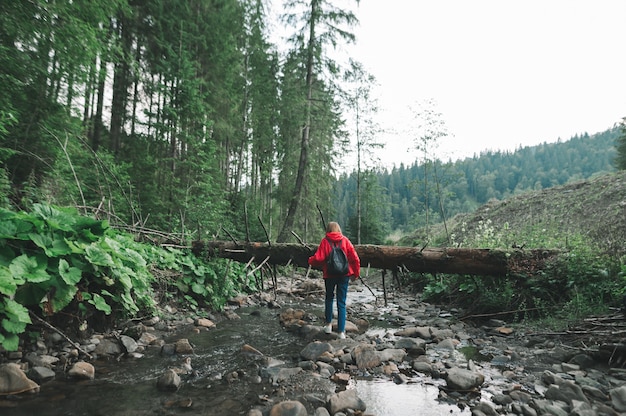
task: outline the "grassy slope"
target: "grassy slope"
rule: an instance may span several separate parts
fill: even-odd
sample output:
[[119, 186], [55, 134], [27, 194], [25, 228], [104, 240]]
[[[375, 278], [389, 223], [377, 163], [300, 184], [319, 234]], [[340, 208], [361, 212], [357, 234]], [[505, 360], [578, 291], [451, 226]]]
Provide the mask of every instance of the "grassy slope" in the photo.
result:
[[[473, 213], [458, 215], [447, 223], [449, 235], [455, 235], [451, 244], [471, 245], [478, 235], [482, 236], [478, 240], [484, 242], [490, 239], [500, 245], [522, 245], [529, 248], [543, 247], [548, 248], [564, 248], [572, 238], [578, 238], [614, 255], [626, 255], [626, 170], [617, 173], [605, 174], [587, 180], [518, 195], [502, 201], [493, 200], [482, 206]], [[442, 225], [431, 228], [431, 245], [446, 245], [445, 232]], [[420, 230], [413, 235], [402, 240], [399, 244], [408, 245], [418, 245], [425, 241], [424, 230]], [[488, 227], [492, 233], [485, 232]]]

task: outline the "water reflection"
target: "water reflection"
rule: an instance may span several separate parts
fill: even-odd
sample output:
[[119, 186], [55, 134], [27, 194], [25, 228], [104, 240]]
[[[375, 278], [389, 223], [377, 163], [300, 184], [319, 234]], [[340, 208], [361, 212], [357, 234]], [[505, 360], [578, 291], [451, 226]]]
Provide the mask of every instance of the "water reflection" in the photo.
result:
[[471, 415], [470, 409], [461, 410], [457, 405], [440, 404], [437, 400], [439, 390], [437, 386], [421, 384], [421, 383], [397, 385], [391, 382], [382, 380], [357, 380], [354, 387], [358, 392], [358, 396], [364, 400], [367, 405], [367, 413], [378, 416], [416, 416]]

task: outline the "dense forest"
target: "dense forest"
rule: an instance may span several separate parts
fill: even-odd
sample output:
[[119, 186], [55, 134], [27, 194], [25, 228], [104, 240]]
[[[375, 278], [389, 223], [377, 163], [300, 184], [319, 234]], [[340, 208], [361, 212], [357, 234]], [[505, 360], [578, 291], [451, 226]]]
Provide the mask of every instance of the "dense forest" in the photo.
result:
[[[335, 62], [332, 51], [340, 44], [357, 41], [350, 30], [359, 22], [354, 11], [336, 7], [331, 0], [285, 0], [279, 21], [289, 36], [280, 49], [270, 41], [266, 0], [129, 1], [51, 2], [40, 0], [1, 1], [0, 5], [0, 206], [21, 210], [40, 202], [80, 208], [81, 212], [107, 219], [115, 226], [150, 229], [181, 236], [181, 240], [225, 238], [225, 230], [237, 238], [280, 241], [317, 240], [321, 233], [319, 213], [340, 220], [347, 233], [362, 243], [380, 243], [391, 231], [416, 228], [474, 208], [492, 198], [499, 198], [611, 170], [620, 131], [616, 129], [592, 136], [582, 135], [566, 142], [521, 149], [512, 153], [488, 152], [466, 160], [443, 162], [433, 156], [387, 172], [366, 161], [379, 147], [375, 117], [376, 107], [370, 93], [375, 80], [358, 62]], [[337, 178], [337, 166], [346, 156], [358, 160], [356, 171]]]

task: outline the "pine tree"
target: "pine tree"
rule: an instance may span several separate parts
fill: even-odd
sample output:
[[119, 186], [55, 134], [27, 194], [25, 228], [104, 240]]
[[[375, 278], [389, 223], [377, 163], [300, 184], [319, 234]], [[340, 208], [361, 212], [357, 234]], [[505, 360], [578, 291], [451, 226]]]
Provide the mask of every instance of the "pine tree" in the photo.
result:
[[302, 198], [307, 189], [310, 166], [310, 157], [312, 118], [314, 107], [314, 91], [318, 83], [323, 80], [324, 68], [330, 68], [330, 75], [334, 76], [336, 64], [325, 56], [325, 48], [330, 46], [335, 47], [339, 40], [354, 41], [354, 35], [340, 27], [345, 26], [351, 27], [357, 23], [357, 19], [353, 13], [336, 7], [328, 0], [288, 0], [284, 5], [287, 12], [283, 17], [284, 21], [291, 26], [299, 27], [298, 31], [290, 39], [296, 50], [302, 52], [305, 65], [305, 87], [306, 101], [304, 117], [304, 123], [301, 128], [301, 135], [298, 167], [292, 193], [284, 223], [276, 241], [285, 242], [291, 232], [297, 216], [298, 208]]

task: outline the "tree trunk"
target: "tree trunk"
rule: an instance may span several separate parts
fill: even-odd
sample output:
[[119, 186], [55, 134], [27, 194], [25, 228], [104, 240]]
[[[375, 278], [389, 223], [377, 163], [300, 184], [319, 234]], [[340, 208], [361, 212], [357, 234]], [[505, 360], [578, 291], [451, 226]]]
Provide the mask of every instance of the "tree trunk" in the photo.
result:
[[[444, 248], [422, 249], [418, 247], [382, 246], [374, 245], [355, 245], [355, 249], [360, 258], [362, 267], [395, 270], [399, 268], [413, 272], [501, 276], [509, 274], [534, 275], [545, 267], [546, 262], [560, 253], [554, 250], [510, 250], [455, 248]], [[268, 258], [267, 263], [277, 265], [291, 264], [300, 267], [308, 267], [308, 258], [315, 253], [317, 246], [294, 244], [240, 243], [225, 241], [214, 241], [210, 242], [194, 242], [193, 247], [194, 254], [200, 256], [229, 258], [246, 264], [253, 257], [256, 264]]]
[[307, 95], [305, 123], [302, 130], [301, 141], [301, 150], [295, 186], [285, 220], [277, 239], [280, 244], [286, 241], [293, 227], [304, 186], [305, 186], [309, 167], [309, 156], [311, 115], [313, 87], [313, 80], [315, 45], [315, 27], [318, 3], [315, 1], [311, 1], [311, 13], [309, 25], [309, 37], [307, 49], [306, 79]]

